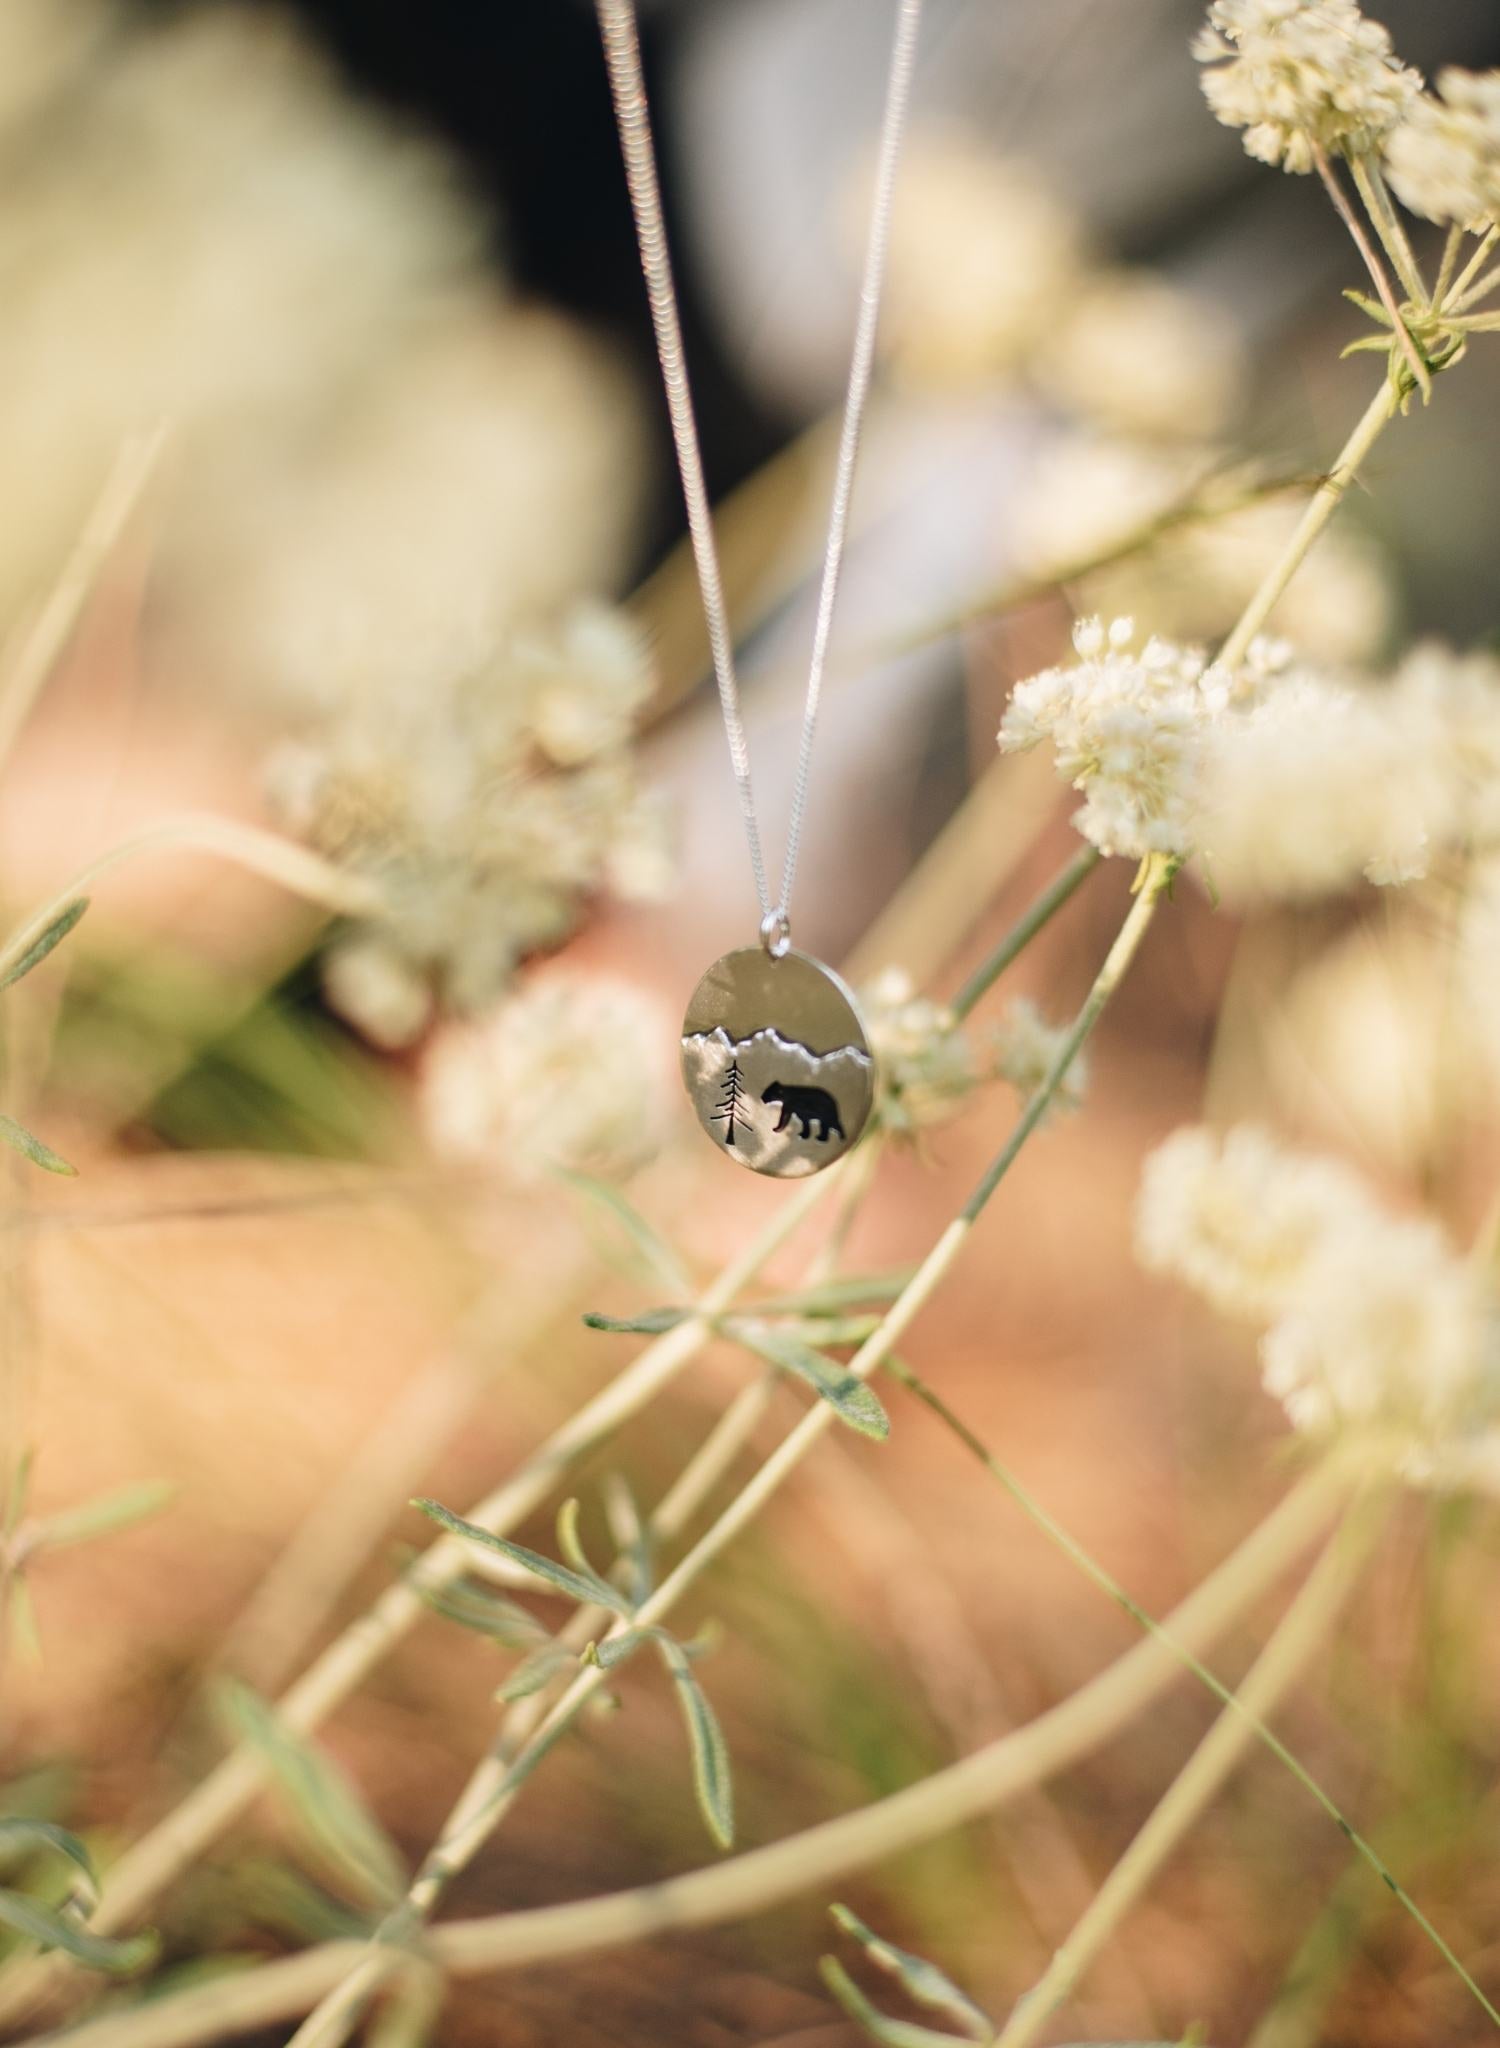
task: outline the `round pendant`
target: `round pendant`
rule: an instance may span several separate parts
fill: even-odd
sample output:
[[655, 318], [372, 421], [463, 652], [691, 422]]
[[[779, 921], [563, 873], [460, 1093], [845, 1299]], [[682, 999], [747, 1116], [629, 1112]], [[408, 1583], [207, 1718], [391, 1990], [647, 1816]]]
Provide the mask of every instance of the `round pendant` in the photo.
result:
[[874, 1099], [874, 1064], [852, 994], [834, 972], [806, 954], [787, 949], [778, 959], [758, 945], [727, 953], [701, 979], [686, 1010], [681, 1047], [683, 1079], [703, 1128], [724, 1154], [753, 1171], [780, 1177], [806, 1176], [831, 1164], [854, 1145], [868, 1119]]

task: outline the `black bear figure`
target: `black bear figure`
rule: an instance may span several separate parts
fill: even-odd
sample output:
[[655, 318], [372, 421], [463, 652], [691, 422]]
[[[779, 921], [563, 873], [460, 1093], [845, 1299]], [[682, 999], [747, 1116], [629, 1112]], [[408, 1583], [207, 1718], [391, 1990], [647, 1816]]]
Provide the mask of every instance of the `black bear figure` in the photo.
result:
[[765, 1104], [781, 1104], [781, 1116], [774, 1129], [778, 1132], [785, 1130], [794, 1117], [800, 1121], [800, 1137], [826, 1142], [833, 1135], [843, 1138], [845, 1134], [834, 1097], [825, 1090], [814, 1086], [802, 1086], [774, 1081], [764, 1091], [761, 1098]]

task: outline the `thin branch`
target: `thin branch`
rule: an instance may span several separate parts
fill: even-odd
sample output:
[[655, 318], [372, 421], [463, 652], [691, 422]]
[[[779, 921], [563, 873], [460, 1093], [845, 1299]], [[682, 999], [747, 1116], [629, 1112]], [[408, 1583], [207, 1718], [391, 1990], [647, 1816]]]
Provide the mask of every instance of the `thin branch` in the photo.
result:
[[955, 1020], [962, 1021], [1050, 919], [1061, 909], [1103, 858], [1098, 849], [1088, 843], [1075, 854], [1031, 904], [991, 952], [973, 971], [948, 1006]]
[[1403, 318], [1389, 279], [1358, 219], [1349, 203], [1324, 151], [1315, 143], [1313, 150], [1315, 164], [1323, 184], [1361, 254], [1381, 300], [1388, 313], [1394, 333], [1425, 401], [1431, 396], [1431, 378]]

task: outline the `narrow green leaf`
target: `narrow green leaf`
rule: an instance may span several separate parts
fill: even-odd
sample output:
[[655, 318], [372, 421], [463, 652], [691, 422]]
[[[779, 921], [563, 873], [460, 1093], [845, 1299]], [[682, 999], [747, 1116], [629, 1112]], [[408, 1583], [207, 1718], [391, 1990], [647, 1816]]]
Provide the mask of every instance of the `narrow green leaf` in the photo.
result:
[[820, 1972], [829, 1991], [847, 2015], [859, 2025], [883, 2048], [952, 2048], [956, 2037], [948, 2033], [890, 2018], [873, 2006], [834, 1956], [824, 1956], [820, 1961]]
[[581, 1604], [603, 1604], [619, 1615], [629, 1618], [630, 1610], [622, 1595], [602, 1579], [596, 1583], [526, 1547], [497, 1536], [465, 1520], [435, 1501], [418, 1497], [410, 1503], [452, 1534], [502, 1555]]
[[36, 1900], [7, 1889], [0, 1889], [0, 1922], [47, 1950], [60, 1950], [86, 1968], [117, 1975], [131, 1974], [148, 1964], [157, 1951], [157, 1937], [149, 1932], [117, 1940], [93, 1934], [73, 1910], [51, 1908]]
[[615, 1576], [621, 1580], [631, 1607], [639, 1607], [649, 1596], [655, 1584], [655, 1555], [651, 1532], [640, 1511], [628, 1482], [620, 1473], [610, 1473], [605, 1476], [602, 1489], [606, 1515], [616, 1547]]
[[563, 1170], [558, 1175], [564, 1182], [603, 1207], [623, 1229], [627, 1237], [651, 1272], [672, 1292], [681, 1295], [691, 1295], [694, 1290], [693, 1280], [684, 1260], [619, 1188], [608, 1182], [582, 1172]]
[[780, 1326], [787, 1334], [820, 1349], [859, 1345], [865, 1342], [879, 1326], [883, 1318], [876, 1312], [859, 1315], [831, 1316], [790, 1321]]
[[33, 970], [74, 929], [89, 907], [90, 898], [82, 897], [73, 901], [52, 921], [19, 959], [0, 975], [0, 990], [8, 988]]
[[1388, 330], [1392, 330], [1393, 324], [1389, 313], [1381, 302], [1356, 289], [1346, 287], [1341, 294], [1370, 317], [1380, 323]]
[[519, 1663], [495, 1693], [495, 1699], [509, 1703], [528, 1697], [541, 1690], [559, 1670], [578, 1661], [574, 1653], [563, 1645], [549, 1639]]
[[579, 1528], [580, 1504], [575, 1497], [563, 1502], [559, 1510], [556, 1524], [560, 1551], [569, 1564], [583, 1581], [591, 1587], [596, 1600], [614, 1609], [616, 1602], [623, 1602], [623, 1596], [592, 1564], [584, 1548]]
[[0, 1112], [0, 1139], [44, 1170], [64, 1177], [75, 1177], [78, 1170], [13, 1118]]
[[60, 1549], [122, 1531], [164, 1508], [175, 1497], [179, 1489], [168, 1481], [149, 1481], [128, 1485], [89, 1502], [39, 1519], [32, 1527], [33, 1548]]
[[889, 1419], [877, 1396], [864, 1382], [808, 1344], [772, 1328], [736, 1319], [725, 1324], [725, 1329], [758, 1355], [805, 1380], [848, 1426], [873, 1439], [884, 1440], [889, 1434]]
[[909, 1265], [883, 1273], [841, 1276], [802, 1289], [767, 1297], [750, 1305], [749, 1313], [755, 1315], [785, 1313], [825, 1315], [868, 1306], [880, 1306], [897, 1298], [909, 1283], [916, 1269]]
[[612, 1669], [623, 1663], [641, 1647], [652, 1635], [653, 1631], [633, 1628], [588, 1646], [584, 1654], [584, 1661], [600, 1669]]
[[967, 2037], [977, 2042], [988, 2042], [997, 2030], [989, 2017], [934, 1964], [899, 1948], [874, 1933], [851, 1909], [839, 1903], [829, 1909], [836, 1924], [860, 1945], [875, 1964], [896, 1978], [913, 2002], [955, 2020]]
[[1379, 352], [1383, 354], [1389, 353], [1391, 346], [1390, 338], [1378, 336], [1367, 336], [1359, 339], [1340, 349], [1340, 360], [1361, 352]]
[[8, 1594], [9, 1622], [11, 1640], [16, 1653], [35, 1666], [43, 1663], [43, 1648], [33, 1599], [28, 1581], [23, 1573], [18, 1572], [12, 1578]]
[[28, 1817], [14, 1816], [0, 1819], [0, 1869], [8, 1872], [40, 1851], [60, 1855], [75, 1867], [74, 1899], [89, 1910], [98, 1902], [99, 1888], [96, 1870], [87, 1847], [77, 1835], [54, 1823]]
[[712, 1838], [722, 1850], [732, 1847], [734, 1831], [732, 1776], [728, 1750], [720, 1725], [680, 1645], [659, 1631], [655, 1638], [676, 1686], [690, 1740], [696, 1792], [700, 1809]]
[[262, 1758], [287, 1798], [311, 1845], [321, 1853], [325, 1862], [363, 1898], [387, 1906], [405, 1894], [407, 1879], [400, 1854], [347, 1778], [325, 1754], [292, 1732], [267, 1704], [246, 1685], [230, 1681], [220, 1689], [224, 1707], [233, 1728]]
[[596, 1312], [585, 1313], [581, 1319], [588, 1328], [605, 1333], [636, 1335], [660, 1335], [677, 1327], [692, 1314], [689, 1309], [665, 1306], [648, 1310], [634, 1316], [614, 1317]]
[[551, 1638], [542, 1624], [522, 1607], [502, 1595], [461, 1581], [445, 1586], [425, 1585], [415, 1580], [420, 1597], [435, 1613], [511, 1649], [533, 1649]]

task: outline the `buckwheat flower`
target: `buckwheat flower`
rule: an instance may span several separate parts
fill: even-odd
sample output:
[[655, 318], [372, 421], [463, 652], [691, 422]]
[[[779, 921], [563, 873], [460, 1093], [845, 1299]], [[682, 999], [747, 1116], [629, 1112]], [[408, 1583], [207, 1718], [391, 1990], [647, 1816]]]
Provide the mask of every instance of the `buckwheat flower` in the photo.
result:
[[1046, 738], [1053, 746], [1058, 773], [1086, 798], [1073, 823], [1102, 852], [1140, 858], [1155, 852], [1183, 856], [1193, 849], [1194, 799], [1204, 732], [1216, 709], [1216, 678], [1206, 675], [1202, 653], [1154, 637], [1137, 649], [1133, 621], [1118, 618], [1107, 629], [1096, 619], [1080, 621], [1073, 633], [1077, 662], [1048, 670], [1016, 686], [1000, 728], [1000, 746], [1007, 751], [1026, 750]]
[[1415, 99], [1386, 142], [1386, 164], [1392, 188], [1411, 210], [1435, 222], [1451, 223], [1480, 234], [1500, 219], [1500, 69], [1478, 74], [1452, 66], [1438, 74], [1435, 94], [1424, 94]]
[[1290, 172], [1307, 173], [1313, 168], [1316, 149], [1352, 157], [1370, 152], [1407, 115], [1421, 92], [1421, 76], [1395, 59], [1387, 29], [1365, 18], [1353, 0], [1214, 0], [1193, 52], [1206, 67], [1201, 84], [1211, 107], [1222, 124], [1242, 129], [1248, 154]]
[[1298, 1431], [1326, 1437], [1360, 1431], [1389, 1453], [1401, 1475], [1416, 1483], [1442, 1482], [1446, 1458], [1492, 1427], [1498, 1414], [1491, 1318], [1477, 1278], [1430, 1222], [1381, 1217], [1355, 1234], [1334, 1232], [1308, 1266], [1287, 1310], [1266, 1334], [1262, 1347], [1263, 1381]]
[[1243, 1124], [1221, 1136], [1204, 1127], [1185, 1127], [1166, 1140], [1146, 1161], [1136, 1212], [1136, 1251], [1146, 1269], [1184, 1281], [1224, 1315], [1254, 1323], [1270, 1323], [1284, 1310], [1332, 1231], [1360, 1232], [1377, 1214], [1357, 1176], [1334, 1162], [1288, 1153], [1258, 1127]]
[[1337, 686], [1312, 673], [1298, 672], [1283, 679], [1242, 715], [1222, 722], [1205, 746], [1198, 792], [1197, 843], [1207, 859], [1215, 885], [1230, 896], [1310, 897], [1347, 888], [1363, 877], [1386, 886], [1422, 878], [1449, 819], [1449, 784], [1436, 757], [1389, 690]]
[[672, 1034], [660, 1006], [633, 986], [615, 980], [556, 975], [522, 988], [481, 1020], [448, 1026], [435, 1038], [424, 1062], [419, 1105], [433, 1148], [455, 1160], [482, 1163], [524, 1182], [558, 1169], [621, 1177], [641, 1164], [660, 1146], [668, 1114], [662, 1051]]
[[890, 966], [861, 991], [861, 1005], [876, 1063], [879, 1113], [887, 1128], [906, 1135], [948, 1120], [982, 1078], [967, 1037], [946, 1006], [918, 994], [907, 972]]
[[980, 137], [955, 127], [913, 131], [906, 144], [894, 203], [881, 328], [882, 342], [902, 373], [913, 380], [942, 384], [994, 378], [1010, 372], [1062, 299], [1081, 265], [1081, 237], [1076, 219], [1047, 187], [1037, 169], [1002, 158]]
[[1425, 752], [1447, 784], [1446, 812], [1447, 836], [1454, 845], [1481, 851], [1500, 845], [1500, 658], [1482, 649], [1462, 654], [1438, 640], [1419, 642], [1401, 661], [1390, 682], [1393, 707], [1407, 730], [1412, 753]]
[[1260, 1325], [1263, 1381], [1298, 1431], [1326, 1440], [1356, 1441], [1401, 1475], [1419, 1484], [1456, 1484], [1475, 1466], [1475, 1452], [1500, 1423], [1500, 1389], [1494, 1308], [1473, 1265], [1458, 1258], [1438, 1227], [1427, 1221], [1391, 1217], [1374, 1202], [1360, 1180], [1337, 1162], [1284, 1150], [1262, 1131], [1245, 1125], [1221, 1137], [1200, 1128], [1178, 1132], [1147, 1162], [1137, 1214], [1137, 1245], [1144, 1265], [1183, 1280], [1223, 1312]]
[[[1049, 1024], [1031, 999], [1019, 996], [1011, 1001], [993, 1033], [990, 1049], [996, 1073], [1015, 1090], [1024, 1103], [1029, 1103], [1040, 1090], [1067, 1037], [1069, 1026]], [[1048, 1114], [1076, 1112], [1083, 1101], [1088, 1081], [1087, 1056], [1081, 1053], [1075, 1057], [1049, 1104]]]
[[378, 917], [356, 930], [357, 949], [329, 961], [329, 997], [352, 1022], [385, 1045], [418, 1036], [434, 1008], [469, 1014], [489, 1008], [525, 957], [568, 936], [589, 898], [605, 886], [638, 900], [662, 893], [670, 873], [661, 811], [640, 789], [626, 738], [649, 684], [644, 662], [627, 626], [591, 611], [501, 644], [478, 670], [435, 678], [424, 697], [380, 695], [341, 704], [277, 754], [271, 765], [269, 795], [282, 820], [329, 858], [378, 882], [384, 905]]

